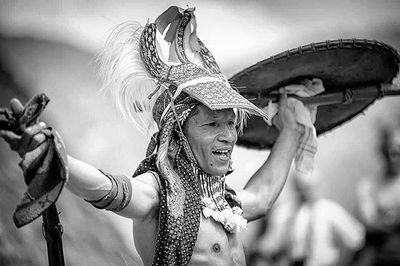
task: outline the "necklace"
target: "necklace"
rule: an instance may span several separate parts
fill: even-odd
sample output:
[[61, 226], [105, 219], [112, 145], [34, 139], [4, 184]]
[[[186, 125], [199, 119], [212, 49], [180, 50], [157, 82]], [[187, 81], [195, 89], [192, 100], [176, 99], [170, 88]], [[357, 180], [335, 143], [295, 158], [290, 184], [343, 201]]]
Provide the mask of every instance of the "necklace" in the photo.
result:
[[200, 187], [201, 197], [202, 212], [204, 217], [208, 219], [210, 217], [216, 221], [222, 224], [226, 231], [230, 233], [240, 232], [242, 229], [246, 229], [247, 220], [242, 217], [243, 210], [238, 206], [231, 207], [228, 203], [225, 198], [225, 191], [226, 187], [225, 182], [225, 176], [213, 176], [206, 173], [200, 169], [194, 167], [195, 174], [198, 178]]

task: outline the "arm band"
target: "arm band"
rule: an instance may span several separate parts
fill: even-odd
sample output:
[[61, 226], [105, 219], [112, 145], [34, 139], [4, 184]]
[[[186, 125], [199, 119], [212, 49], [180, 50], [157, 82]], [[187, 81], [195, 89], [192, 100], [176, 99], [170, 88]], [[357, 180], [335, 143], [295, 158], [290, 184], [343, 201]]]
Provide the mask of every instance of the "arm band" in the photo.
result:
[[112, 186], [109, 192], [103, 197], [101, 199], [92, 201], [86, 200], [88, 202], [98, 209], [104, 209], [116, 212], [120, 211], [126, 207], [129, 203], [131, 199], [132, 193], [132, 186], [130, 180], [126, 176], [120, 175], [112, 175], [104, 172], [100, 170], [100, 172], [110, 179]]

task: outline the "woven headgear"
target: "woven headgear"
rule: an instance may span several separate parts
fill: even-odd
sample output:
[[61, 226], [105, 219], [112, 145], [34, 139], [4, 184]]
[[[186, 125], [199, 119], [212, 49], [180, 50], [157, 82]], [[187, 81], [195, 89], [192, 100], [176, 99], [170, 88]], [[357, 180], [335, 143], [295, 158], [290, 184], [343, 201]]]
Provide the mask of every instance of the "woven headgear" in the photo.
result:
[[[137, 23], [124, 23], [115, 28], [108, 40], [99, 58], [101, 75], [105, 89], [113, 94], [117, 106], [125, 115], [142, 128], [147, 129], [154, 120], [160, 129], [161, 117], [171, 110], [171, 99], [175, 100], [182, 92], [213, 110], [233, 108], [268, 119], [267, 114], [246, 99], [230, 86], [213, 57], [204, 44], [196, 36], [196, 21], [192, 7], [186, 10], [173, 6], [159, 16], [154, 23], [149, 23], [144, 27]], [[162, 101], [158, 98], [163, 94]]]
[[[230, 108], [237, 108], [253, 114], [266, 117], [265, 113], [247, 100], [231, 87], [226, 79], [221, 72], [215, 60], [204, 44], [197, 38], [196, 31], [196, 21], [193, 13], [194, 9], [189, 9], [183, 10], [177, 7], [171, 7], [158, 17], [155, 23], [146, 24], [140, 39], [140, 50], [142, 58], [148, 71], [159, 83], [172, 90], [174, 100], [181, 92], [187, 93], [191, 98], [195, 99], [212, 110], [218, 110]], [[169, 25], [169, 28], [165, 35], [165, 40], [171, 44], [170, 49], [170, 59], [174, 60], [179, 59], [178, 64], [167, 64], [160, 58], [157, 43], [157, 29], [163, 34]], [[153, 114], [164, 110], [156, 105]]]

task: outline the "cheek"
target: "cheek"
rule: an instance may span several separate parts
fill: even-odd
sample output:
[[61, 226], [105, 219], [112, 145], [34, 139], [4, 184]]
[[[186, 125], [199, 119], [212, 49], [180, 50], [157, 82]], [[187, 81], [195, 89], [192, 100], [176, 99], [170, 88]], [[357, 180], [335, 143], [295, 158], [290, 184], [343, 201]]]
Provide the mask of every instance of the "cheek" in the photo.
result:
[[236, 143], [238, 139], [238, 132], [236, 128], [234, 128], [233, 131], [232, 135], [233, 133], [235, 137], [235, 141], [234, 142]]
[[196, 137], [192, 136], [191, 141], [193, 141], [191, 145], [190, 146], [193, 153], [193, 154], [198, 162], [204, 166], [207, 165], [212, 165], [210, 158], [211, 149], [210, 147], [212, 143], [212, 139], [205, 138], [203, 133], [198, 135], [200, 136]]
[[195, 155], [199, 157], [207, 158], [208, 155], [209, 157], [209, 152], [210, 152], [208, 148], [209, 146], [209, 144], [207, 140], [203, 138], [198, 138], [196, 141], [196, 143], [194, 149], [197, 154]]
[[200, 134], [196, 133], [192, 134], [190, 134], [187, 138], [190, 147], [196, 159], [204, 153], [203, 149], [204, 143], [204, 141]]

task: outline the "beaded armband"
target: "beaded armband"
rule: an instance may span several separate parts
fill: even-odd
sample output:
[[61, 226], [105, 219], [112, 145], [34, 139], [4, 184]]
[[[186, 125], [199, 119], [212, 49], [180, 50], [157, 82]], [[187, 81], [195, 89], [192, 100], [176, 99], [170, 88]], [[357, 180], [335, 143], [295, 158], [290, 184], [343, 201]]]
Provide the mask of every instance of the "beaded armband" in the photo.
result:
[[132, 195], [132, 186], [130, 180], [126, 176], [120, 175], [112, 175], [104, 172], [100, 170], [100, 172], [109, 178], [112, 184], [110, 191], [103, 197], [101, 199], [92, 201], [86, 200], [88, 202], [98, 209], [104, 209], [116, 212], [120, 211], [126, 207], [129, 203]]

